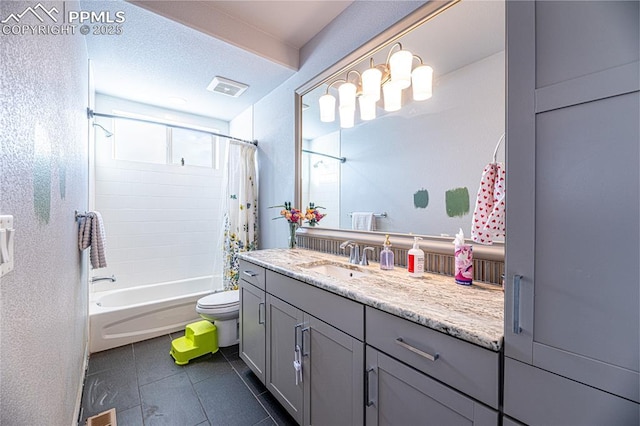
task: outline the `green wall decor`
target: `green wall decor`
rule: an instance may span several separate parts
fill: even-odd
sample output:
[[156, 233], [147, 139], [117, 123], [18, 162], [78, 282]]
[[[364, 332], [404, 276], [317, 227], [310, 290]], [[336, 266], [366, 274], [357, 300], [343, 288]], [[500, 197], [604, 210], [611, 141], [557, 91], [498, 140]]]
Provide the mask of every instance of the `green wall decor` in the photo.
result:
[[413, 194], [413, 199], [414, 207], [417, 208], [425, 208], [428, 206], [429, 200], [429, 195], [428, 190], [427, 190], [423, 188]]
[[468, 190], [465, 186], [461, 188], [458, 188], [447, 190], [445, 194], [446, 212], [449, 217], [461, 217], [468, 213], [470, 209], [469, 194]]

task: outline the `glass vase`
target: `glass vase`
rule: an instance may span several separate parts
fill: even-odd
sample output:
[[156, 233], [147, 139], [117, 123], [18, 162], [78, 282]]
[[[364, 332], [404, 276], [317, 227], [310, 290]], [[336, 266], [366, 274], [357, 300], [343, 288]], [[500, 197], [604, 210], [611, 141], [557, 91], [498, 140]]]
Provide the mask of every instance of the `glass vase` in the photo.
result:
[[289, 228], [288, 247], [289, 249], [293, 249], [297, 247], [296, 236], [296, 231], [298, 228], [298, 224], [296, 223], [289, 223]]

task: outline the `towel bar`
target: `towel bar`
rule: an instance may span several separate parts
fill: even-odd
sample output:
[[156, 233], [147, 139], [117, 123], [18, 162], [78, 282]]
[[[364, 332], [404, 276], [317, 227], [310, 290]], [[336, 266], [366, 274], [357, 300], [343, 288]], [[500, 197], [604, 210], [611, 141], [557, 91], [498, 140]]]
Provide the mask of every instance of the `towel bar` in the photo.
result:
[[77, 210], [75, 212], [75, 219], [77, 220], [82, 217], [87, 217], [88, 213], [87, 212], [81, 213]]
[[[383, 218], [387, 218], [388, 216], [387, 212], [382, 212], [384, 213], [373, 213], [374, 217]], [[348, 215], [350, 218], [353, 214], [353, 212], [349, 212]]]

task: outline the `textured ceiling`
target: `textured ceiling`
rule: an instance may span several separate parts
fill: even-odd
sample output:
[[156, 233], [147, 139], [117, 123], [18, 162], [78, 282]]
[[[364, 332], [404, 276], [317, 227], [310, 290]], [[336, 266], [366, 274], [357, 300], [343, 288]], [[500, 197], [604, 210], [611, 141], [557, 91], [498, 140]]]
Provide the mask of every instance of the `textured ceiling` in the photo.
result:
[[[294, 74], [295, 70], [280, 64], [253, 49], [246, 49], [212, 36], [213, 31], [202, 32], [127, 2], [119, 1], [81, 1], [81, 9], [92, 11], [123, 11], [126, 18], [120, 35], [86, 35], [89, 56], [92, 61], [97, 92], [145, 103], [221, 119], [229, 121], [262, 98]], [[236, 25], [256, 28], [258, 32], [250, 35], [255, 39], [260, 38], [254, 34], [272, 32], [271, 38], [296, 50], [319, 31], [351, 2], [339, 2], [341, 7], [334, 7], [331, 13], [315, 21], [309, 11], [317, 10], [319, 1], [256, 1], [224, 2], [181, 1], [159, 3], [178, 5], [181, 10], [193, 9], [190, 13], [205, 18], [238, 15], [230, 18], [229, 22], [243, 21]], [[204, 90], [215, 75], [250, 85], [247, 91], [237, 99]], [[179, 106], [171, 101], [172, 97], [184, 98], [188, 103]], [[283, 14], [283, 8], [289, 4], [289, 13]], [[296, 19], [296, 14], [302, 15], [302, 19]]]

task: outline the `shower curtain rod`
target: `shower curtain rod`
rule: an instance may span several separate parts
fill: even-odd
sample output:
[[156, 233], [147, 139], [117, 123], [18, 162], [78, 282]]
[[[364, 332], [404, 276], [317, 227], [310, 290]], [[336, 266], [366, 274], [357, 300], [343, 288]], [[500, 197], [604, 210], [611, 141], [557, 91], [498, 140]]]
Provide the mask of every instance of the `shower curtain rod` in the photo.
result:
[[88, 118], [100, 117], [109, 118], [114, 118], [130, 120], [154, 124], [166, 125], [175, 128], [198, 131], [216, 136], [223, 137], [233, 141], [250, 144], [258, 147], [258, 141], [256, 140], [250, 141], [227, 135], [205, 130], [195, 127], [182, 125], [178, 125], [165, 122], [148, 119], [130, 117], [118, 115], [96, 112], [87, 107], [87, 114]]
[[303, 149], [302, 148], [302, 152], [305, 153], [312, 154], [325, 157], [331, 158], [339, 161], [342, 163], [346, 162], [346, 158], [344, 157], [339, 157], [327, 154], [317, 152], [309, 150]]

